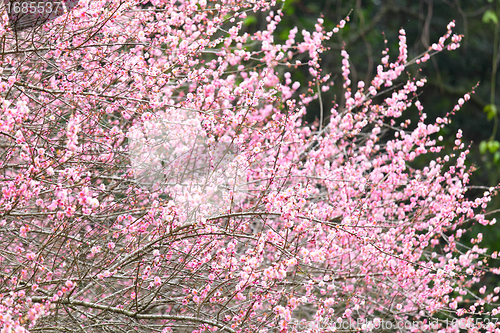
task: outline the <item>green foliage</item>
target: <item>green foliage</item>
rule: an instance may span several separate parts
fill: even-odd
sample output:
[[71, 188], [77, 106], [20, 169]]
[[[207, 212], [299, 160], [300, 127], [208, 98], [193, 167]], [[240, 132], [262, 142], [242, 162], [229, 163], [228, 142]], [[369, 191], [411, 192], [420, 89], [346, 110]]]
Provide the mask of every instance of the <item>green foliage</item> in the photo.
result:
[[500, 147], [500, 143], [497, 141], [489, 141], [488, 144], [488, 149], [490, 153], [495, 153]]
[[[488, 121], [494, 120], [494, 125], [492, 133], [488, 141], [482, 141], [480, 144], [480, 152], [487, 161], [486, 165], [490, 168], [496, 168], [500, 167], [500, 144], [498, 141], [494, 140], [496, 136], [498, 125], [498, 114], [495, 99], [496, 77], [498, 65], [498, 51], [499, 33], [498, 16], [500, 12], [499, 3], [497, 0], [496, 11], [490, 8], [485, 11], [482, 18], [482, 22], [485, 24], [493, 23], [495, 25], [493, 29], [494, 36], [493, 46], [492, 69], [490, 83], [490, 103], [483, 108], [483, 110], [486, 114]], [[491, 154], [493, 154], [492, 163], [491, 160], [491, 156], [488, 156], [487, 151]], [[488, 2], [492, 4], [493, 0]]]
[[295, 6], [293, 6], [294, 2], [297, 2], [294, 0], [286, 0], [283, 7], [283, 12], [288, 16], [293, 15], [295, 12]]
[[250, 15], [246, 17], [243, 22], [244, 25], [249, 26], [255, 23], [257, 23], [257, 18], [254, 16]]
[[488, 148], [488, 143], [486, 141], [482, 141], [479, 146], [480, 152], [481, 154], [485, 154]]
[[488, 9], [488, 10], [484, 12], [483, 17], [482, 19], [484, 23], [488, 23], [493, 22], [496, 26], [498, 23], [498, 18], [496, 13], [490, 9]]
[[497, 115], [497, 109], [496, 105], [492, 104], [488, 104], [490, 105], [486, 105], [483, 110], [487, 115], [487, 119], [490, 120], [494, 119]]

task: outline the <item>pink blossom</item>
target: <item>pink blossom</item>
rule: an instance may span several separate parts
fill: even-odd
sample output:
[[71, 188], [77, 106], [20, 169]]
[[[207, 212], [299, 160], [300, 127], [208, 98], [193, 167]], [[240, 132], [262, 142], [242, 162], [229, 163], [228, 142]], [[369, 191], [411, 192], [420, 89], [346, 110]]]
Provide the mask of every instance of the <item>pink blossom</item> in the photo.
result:
[[[162, 330], [253, 332], [260, 329], [290, 332], [295, 319], [302, 319], [303, 327], [363, 317], [373, 328], [384, 320], [396, 322], [403, 316], [422, 318], [429, 314], [469, 318], [483, 309], [495, 309], [496, 295], [485, 293], [483, 273], [500, 274], [488, 261], [497, 257], [482, 246], [483, 233], [469, 236], [465, 224], [491, 225], [487, 209], [496, 187], [471, 200], [468, 191], [471, 171], [466, 167], [469, 147], [458, 130], [453, 153], [445, 153], [439, 132], [453, 120], [453, 111], [434, 120], [417, 99], [427, 81], [412, 77], [412, 63], [423, 64], [442, 49], [456, 50], [463, 36], [452, 34], [453, 23], [420, 59], [409, 59], [407, 43], [415, 43], [401, 28], [395, 58], [385, 49], [371, 81], [352, 84], [349, 45], [340, 51], [343, 94], [325, 114], [329, 120], [306, 123], [306, 115], [335, 83], [323, 66], [329, 39], [349, 22], [348, 16], [331, 31], [325, 31], [325, 19], [319, 18], [310, 31], [291, 28], [284, 42], [277, 36], [286, 13], [269, 1], [151, 1], [152, 9], [108, 0], [97, 2], [81, 1], [64, 15], [30, 32], [30, 43], [5, 44], [3, 62], [13, 71], [1, 80], [10, 95], [0, 97], [0, 129], [6, 142], [2, 147], [1, 227], [7, 231], [2, 234], [0, 317], [13, 328], [46, 330], [56, 319], [65, 325], [90, 330], [102, 324], [125, 331], [150, 330], [162, 324]], [[264, 21], [257, 29], [246, 29], [245, 20], [253, 12]], [[453, 109], [458, 111], [471, 96], [465, 94]], [[405, 115], [416, 110], [420, 115], [410, 121]], [[428, 164], [418, 157], [433, 152]], [[300, 86], [297, 71], [308, 75]], [[432, 330], [446, 330], [441, 321]], [[470, 296], [477, 304], [464, 302]]]
[[154, 283], [156, 286], [160, 286], [162, 283], [162, 281], [160, 277], [156, 276], [154, 278]]

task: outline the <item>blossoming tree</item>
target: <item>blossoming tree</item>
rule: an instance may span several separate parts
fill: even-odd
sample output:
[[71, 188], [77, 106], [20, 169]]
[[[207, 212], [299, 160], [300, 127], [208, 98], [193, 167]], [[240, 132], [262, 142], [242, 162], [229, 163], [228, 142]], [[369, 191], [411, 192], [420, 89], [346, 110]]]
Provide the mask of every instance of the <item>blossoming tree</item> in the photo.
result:
[[[146, 7], [132, 0], [81, 0], [73, 9], [41, 25], [15, 30], [4, 10], [1, 36], [0, 189], [0, 324], [3, 332], [130, 332], [262, 332], [329, 331], [347, 323], [351, 330], [379, 330], [382, 323], [414, 322], [416, 331], [471, 329], [498, 330], [493, 319], [498, 312], [498, 287], [491, 291], [481, 282], [484, 275], [500, 273], [487, 263], [495, 254], [480, 247], [481, 235], [474, 236], [472, 247], [459, 243], [467, 220], [489, 225], [484, 209], [495, 189], [472, 201], [465, 198], [470, 170], [464, 164], [468, 151], [457, 132], [455, 155], [441, 157], [438, 132], [470, 96], [466, 94], [446, 116], [429, 122], [417, 97], [426, 80], [409, 77], [404, 69], [426, 61], [433, 53], [458, 48], [461, 36], [452, 34], [453, 22], [444, 36], [416, 60], [408, 60], [404, 30], [400, 31], [399, 56], [391, 61], [386, 50], [372, 82], [349, 81], [349, 54], [342, 50], [343, 69], [344, 104], [333, 107], [330, 120], [310, 125], [301, 122], [309, 104], [334, 83], [321, 69], [321, 56], [328, 51], [322, 44], [346, 25], [344, 20], [332, 31], [325, 31], [320, 18], [314, 32], [292, 30], [282, 45], [272, 36], [282, 16], [280, 4], [263, 0], [172, 1], [154, 0]], [[265, 12], [267, 28], [253, 33], [244, 32], [243, 21], [249, 12]], [[421, 114], [418, 123], [396, 122], [407, 108], [417, 108]], [[293, 71], [306, 67], [310, 74], [309, 86], [301, 91]], [[412, 167], [414, 159], [427, 153], [432, 161], [422, 169]]]

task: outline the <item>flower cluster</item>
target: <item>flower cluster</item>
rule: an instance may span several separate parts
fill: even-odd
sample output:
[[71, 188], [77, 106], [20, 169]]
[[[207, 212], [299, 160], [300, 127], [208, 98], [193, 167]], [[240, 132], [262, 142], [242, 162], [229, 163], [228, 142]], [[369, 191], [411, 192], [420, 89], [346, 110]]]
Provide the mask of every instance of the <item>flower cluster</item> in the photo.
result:
[[[468, 151], [457, 132], [453, 155], [442, 155], [438, 133], [470, 97], [467, 93], [446, 116], [429, 121], [417, 96], [426, 79], [407, 78], [406, 67], [426, 61], [433, 53], [458, 48], [461, 36], [452, 35], [453, 22], [440, 40], [416, 60], [408, 60], [405, 30], [399, 33], [399, 55], [392, 63], [386, 49], [373, 81], [351, 84], [348, 50], [341, 51], [345, 103], [333, 107], [328, 125], [312, 126], [302, 121], [308, 106], [333, 84], [330, 74], [322, 72], [321, 56], [327, 49], [323, 44], [347, 24], [348, 17], [328, 32], [319, 18], [313, 32], [292, 30], [281, 45], [273, 36], [284, 14], [274, 1], [203, 0], [151, 1], [147, 7], [134, 0], [81, 0], [74, 9], [31, 32], [2, 29], [5, 47], [1, 61], [0, 130], [0, 295], [0, 323], [3, 331], [50, 330], [101, 332], [108, 330], [150, 332], [295, 332], [298, 319], [310, 333], [322, 322], [403, 322], [411, 320], [426, 323], [444, 314], [456, 318], [499, 314], [497, 289], [488, 290], [481, 279], [485, 273], [500, 274], [486, 263], [498, 256], [481, 247], [482, 234], [475, 235], [470, 248], [460, 244], [468, 220], [490, 225], [485, 208], [497, 189], [492, 188], [474, 201], [465, 198], [471, 170], [465, 164]], [[244, 26], [249, 14], [261, 16], [266, 23], [262, 30], [250, 33]], [[294, 70], [304, 66], [311, 80], [305, 89], [295, 80]], [[421, 112], [417, 123], [398, 120], [411, 107]], [[416, 169], [415, 159], [426, 153], [430, 162]]]

